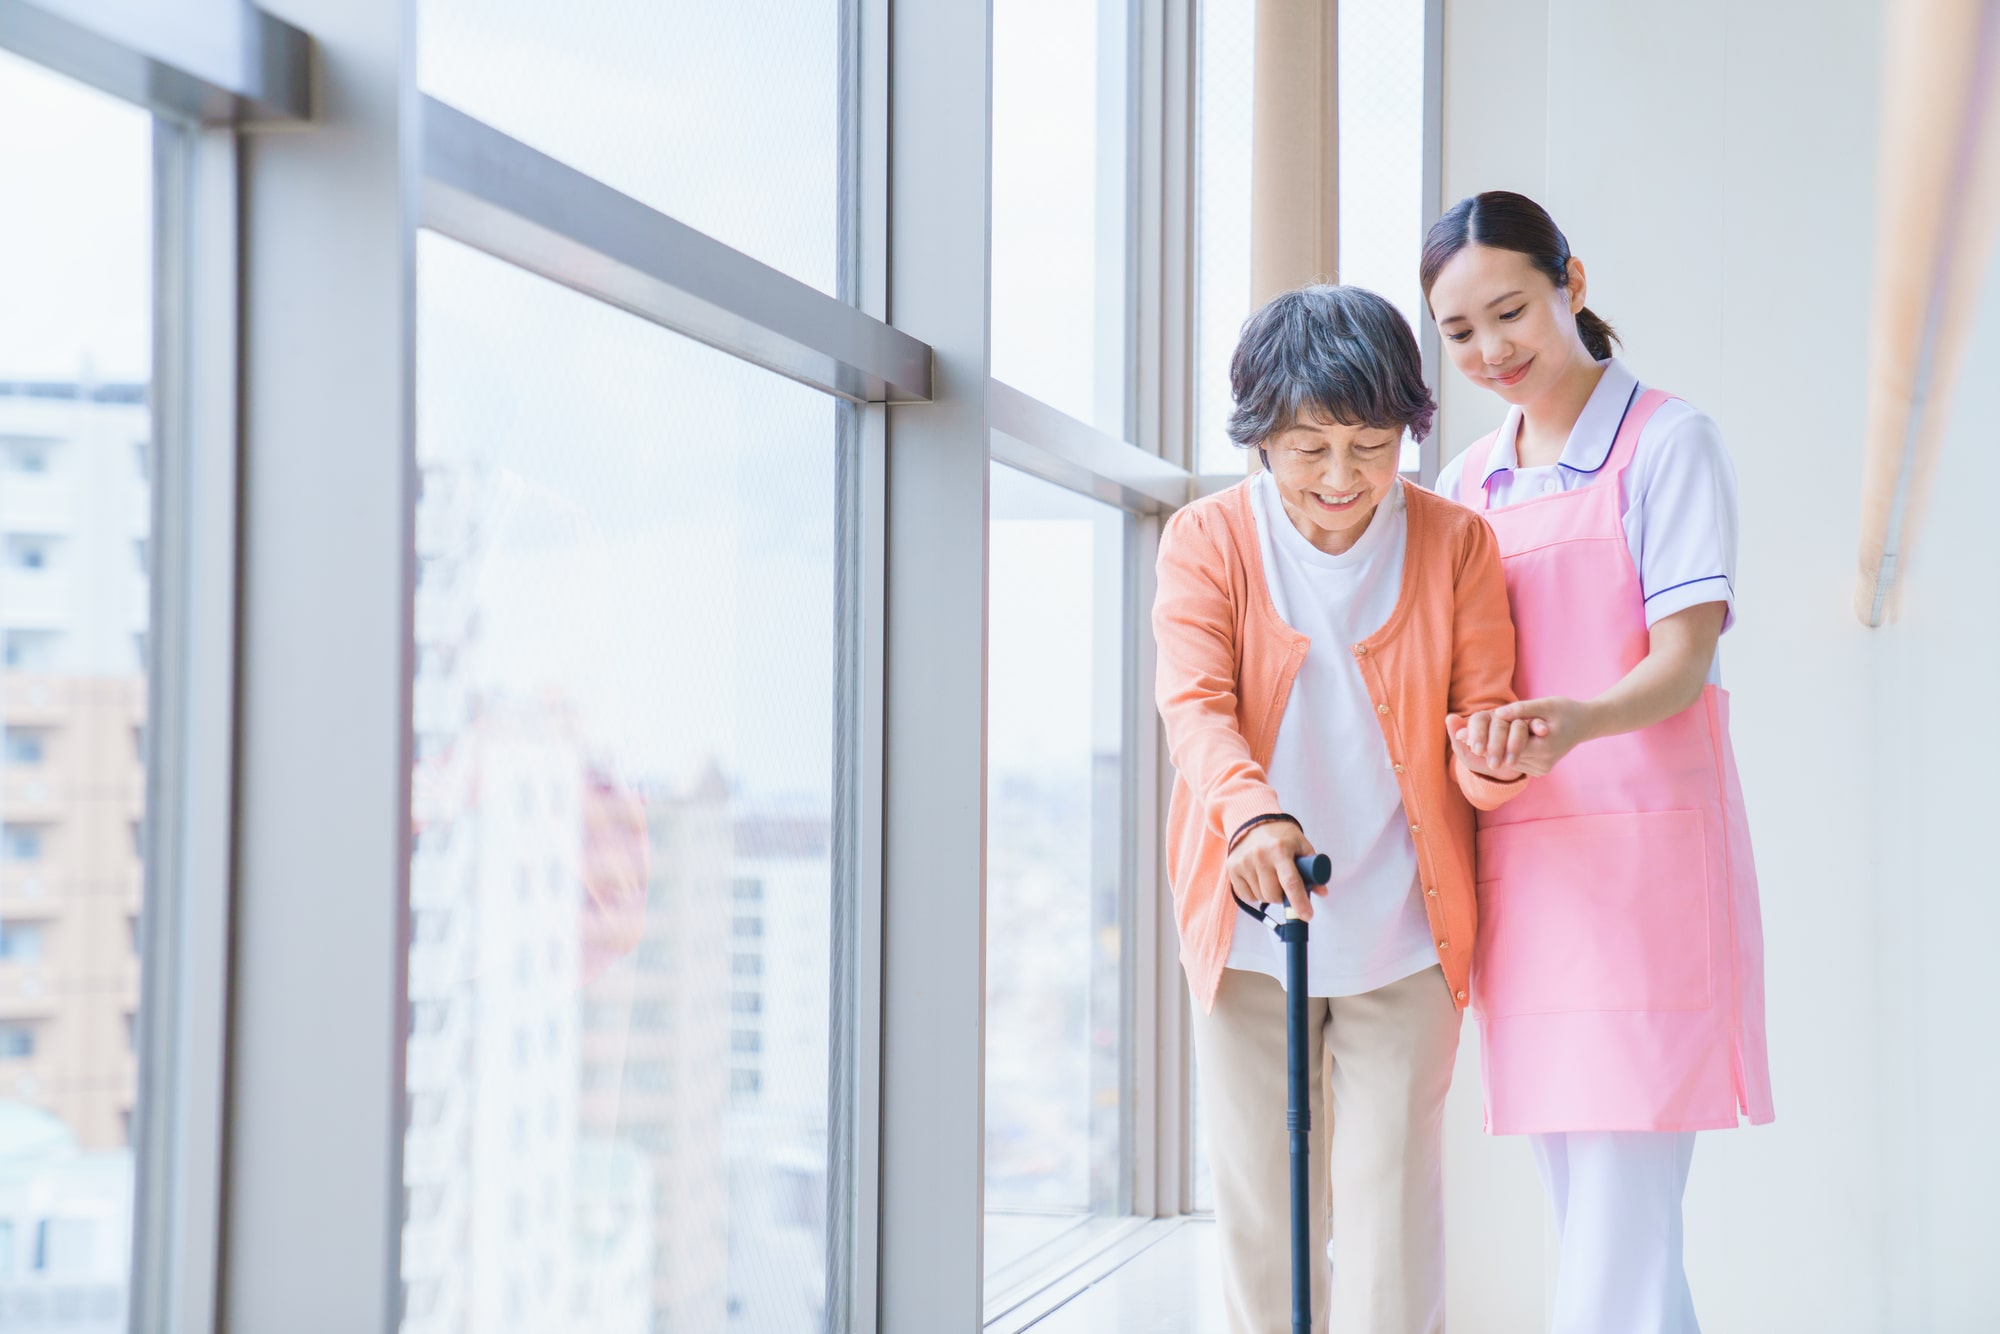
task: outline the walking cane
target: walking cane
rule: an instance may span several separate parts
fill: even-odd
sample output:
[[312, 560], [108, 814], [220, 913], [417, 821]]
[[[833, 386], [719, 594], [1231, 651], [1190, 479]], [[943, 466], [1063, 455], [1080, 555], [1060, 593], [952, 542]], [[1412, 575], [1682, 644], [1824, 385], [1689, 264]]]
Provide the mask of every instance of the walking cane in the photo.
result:
[[[1298, 917], [1296, 911], [1287, 904], [1282, 917], [1262, 906], [1254, 906], [1235, 896], [1240, 907], [1266, 924], [1285, 945], [1288, 1079], [1286, 1120], [1290, 1144], [1290, 1222], [1293, 1334], [1311, 1334], [1311, 1244], [1308, 1173], [1310, 1110], [1306, 1052], [1307, 966], [1308, 923]], [[1332, 864], [1326, 854], [1294, 859], [1308, 889], [1328, 883]]]

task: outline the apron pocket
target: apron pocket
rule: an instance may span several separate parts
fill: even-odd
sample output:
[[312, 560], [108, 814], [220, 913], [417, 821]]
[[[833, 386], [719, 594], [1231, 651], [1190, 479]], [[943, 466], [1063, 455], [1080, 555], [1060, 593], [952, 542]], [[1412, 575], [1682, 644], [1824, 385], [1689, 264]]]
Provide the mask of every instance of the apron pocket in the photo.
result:
[[1708, 865], [1702, 815], [1695, 809], [1579, 816], [1501, 824], [1480, 830], [1477, 837], [1479, 912], [1477, 1007], [1490, 1016], [1582, 1011], [1701, 1010], [1711, 1005]]

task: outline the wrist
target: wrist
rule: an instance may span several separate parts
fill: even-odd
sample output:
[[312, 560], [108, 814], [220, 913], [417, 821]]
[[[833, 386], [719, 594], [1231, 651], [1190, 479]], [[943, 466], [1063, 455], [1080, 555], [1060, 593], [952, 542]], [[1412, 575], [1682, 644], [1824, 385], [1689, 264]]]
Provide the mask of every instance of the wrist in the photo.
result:
[[1578, 701], [1577, 708], [1578, 713], [1575, 744], [1581, 744], [1608, 734], [1612, 731], [1605, 706], [1601, 700]]

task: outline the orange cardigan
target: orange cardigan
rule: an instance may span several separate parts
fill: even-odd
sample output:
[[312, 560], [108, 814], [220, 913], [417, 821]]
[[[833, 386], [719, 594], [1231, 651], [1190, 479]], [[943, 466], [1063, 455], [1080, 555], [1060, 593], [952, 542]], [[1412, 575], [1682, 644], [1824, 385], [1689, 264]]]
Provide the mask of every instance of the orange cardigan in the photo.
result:
[[[1246, 819], [1286, 808], [1265, 777], [1290, 689], [1310, 641], [1281, 620], [1268, 593], [1247, 481], [1174, 513], [1161, 535], [1153, 624], [1157, 645], [1157, 698], [1176, 775], [1167, 822], [1167, 861], [1181, 939], [1181, 957], [1197, 1001], [1212, 1010], [1239, 914], [1224, 874], [1225, 841]], [[1354, 654], [1379, 716], [1415, 841], [1427, 908], [1447, 982], [1460, 1009], [1466, 1004], [1476, 930], [1473, 806], [1493, 810], [1521, 791], [1528, 779], [1497, 783], [1454, 763], [1446, 733], [1447, 711], [1463, 715], [1513, 702], [1515, 639], [1496, 539], [1477, 513], [1406, 483], [1408, 535], [1401, 594], [1385, 626], [1360, 644], [1323, 647]]]

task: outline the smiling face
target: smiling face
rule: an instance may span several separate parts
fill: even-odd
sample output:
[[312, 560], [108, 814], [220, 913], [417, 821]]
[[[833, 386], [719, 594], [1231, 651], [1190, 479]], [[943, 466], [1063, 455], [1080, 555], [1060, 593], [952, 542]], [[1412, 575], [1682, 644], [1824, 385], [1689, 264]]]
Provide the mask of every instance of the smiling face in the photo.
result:
[[1352, 426], [1306, 419], [1268, 438], [1263, 449], [1286, 511], [1297, 529], [1316, 547], [1333, 555], [1345, 552], [1359, 539], [1396, 479], [1402, 429]]
[[1447, 352], [1458, 370], [1468, 379], [1515, 405], [1531, 404], [1574, 369], [1580, 360], [1596, 364], [1577, 333], [1576, 315], [1585, 305], [1585, 279], [1581, 261], [1570, 259], [1567, 286], [1557, 286], [1524, 253], [1470, 243], [1440, 269], [1428, 297]]

